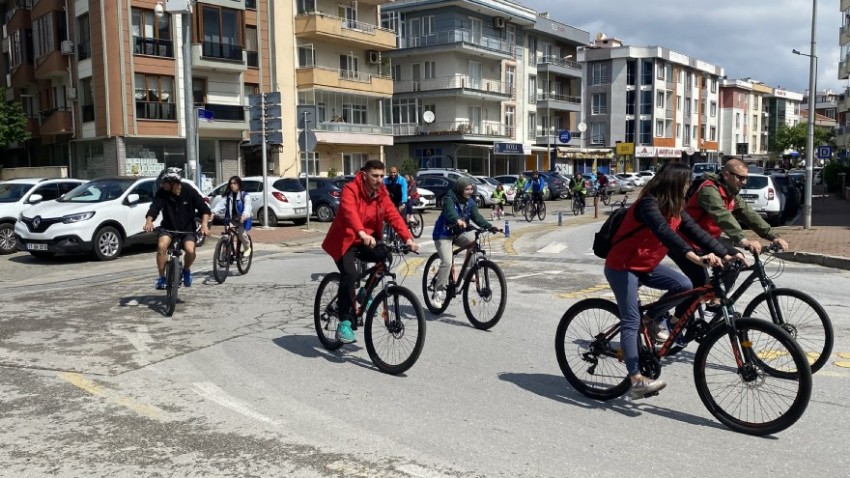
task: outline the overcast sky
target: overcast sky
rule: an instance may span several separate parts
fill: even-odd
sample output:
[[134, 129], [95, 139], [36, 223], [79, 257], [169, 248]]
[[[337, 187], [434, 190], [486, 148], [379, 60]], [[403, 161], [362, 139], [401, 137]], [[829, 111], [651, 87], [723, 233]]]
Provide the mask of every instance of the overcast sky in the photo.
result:
[[[592, 40], [599, 32], [621, 39], [626, 45], [645, 46], [656, 45], [721, 66], [730, 79], [752, 77], [774, 87], [778, 86], [802, 93], [808, 89], [809, 58], [792, 54], [792, 48], [805, 53], [810, 52], [812, 0], [604, 0], [512, 0], [540, 11], [548, 11], [551, 19], [588, 31]], [[846, 80], [837, 80], [839, 55], [838, 32], [841, 22], [838, 0], [818, 1], [816, 51], [819, 62], [817, 89], [843, 91], [848, 85]]]

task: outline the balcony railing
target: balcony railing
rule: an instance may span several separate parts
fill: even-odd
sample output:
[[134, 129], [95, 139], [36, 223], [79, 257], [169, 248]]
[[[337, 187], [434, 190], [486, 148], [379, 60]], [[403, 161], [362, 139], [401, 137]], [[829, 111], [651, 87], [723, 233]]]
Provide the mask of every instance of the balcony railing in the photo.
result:
[[259, 55], [257, 51], [246, 50], [247, 66], [252, 67], [259, 67]]
[[430, 35], [414, 36], [399, 39], [399, 48], [410, 48], [453, 44], [458, 43], [470, 44], [484, 49], [496, 52], [513, 57], [515, 56], [514, 45], [500, 38], [484, 35], [478, 32], [460, 29], [462, 30], [440, 31], [436, 32]]
[[385, 126], [366, 124], [360, 124], [341, 122], [332, 122], [321, 122], [316, 125], [315, 130], [324, 131], [350, 133], [359, 133], [378, 134], [389, 135], [393, 134], [393, 128], [390, 126]]
[[81, 42], [77, 45], [77, 50], [78, 60], [83, 60], [91, 57], [91, 41], [85, 41]]
[[468, 75], [454, 75], [451, 76], [418, 80], [410, 80], [394, 82], [394, 93], [407, 93], [412, 92], [457, 89], [466, 89], [506, 96], [514, 97], [515, 89], [512, 84], [494, 80], [468, 77]]
[[46, 122], [50, 117], [52, 115], [57, 112], [62, 111], [66, 111], [64, 112], [70, 111], [70, 107], [66, 107], [56, 107], [40, 111], [39, 114], [39, 118], [42, 123]]
[[173, 58], [173, 44], [172, 40], [160, 39], [134, 36], [134, 54], [156, 56]]
[[[370, 83], [373, 77], [383, 77], [382, 75], [378, 75], [367, 72], [364, 72], [346, 69], [337, 69], [339, 78], [340, 79], [365, 83]], [[317, 67], [313, 67], [319, 69], [327, 70], [329, 68]]]
[[528, 64], [532, 66], [548, 64], [573, 69], [578, 70], [582, 70], [581, 64], [570, 59], [558, 57], [553, 55], [543, 56], [529, 56], [528, 60]]
[[204, 41], [202, 45], [202, 55], [203, 57], [237, 61], [241, 62], [243, 58], [242, 54], [243, 50], [242, 46], [228, 43], [223, 43]]
[[438, 122], [427, 125], [412, 124], [396, 125], [392, 126], [393, 136], [442, 135], [490, 136], [499, 137], [509, 137], [514, 128], [495, 121], [468, 122], [462, 121], [456, 121], [452, 122]]
[[136, 115], [137, 119], [159, 120], [176, 120], [176, 112], [177, 108], [175, 103], [170, 103], [151, 101], [136, 101]]
[[195, 106], [212, 112], [214, 121], [246, 121], [246, 115], [245, 106], [241, 105], [204, 104], [200, 104], [196, 103]]
[[88, 105], [81, 105], [81, 113], [82, 121], [85, 122], [95, 121], [95, 109], [93, 104]]
[[579, 104], [581, 103], [581, 96], [573, 96], [556, 93], [543, 92], [539, 92], [537, 96], [537, 101], [558, 101]]

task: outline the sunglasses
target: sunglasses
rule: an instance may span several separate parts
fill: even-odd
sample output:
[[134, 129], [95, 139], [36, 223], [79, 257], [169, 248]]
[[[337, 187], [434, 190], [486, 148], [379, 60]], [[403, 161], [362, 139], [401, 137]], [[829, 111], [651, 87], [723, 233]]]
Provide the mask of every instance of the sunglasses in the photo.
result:
[[748, 178], [748, 176], [746, 175], [740, 175], [729, 171], [729, 173], [737, 178], [742, 182], [747, 182]]

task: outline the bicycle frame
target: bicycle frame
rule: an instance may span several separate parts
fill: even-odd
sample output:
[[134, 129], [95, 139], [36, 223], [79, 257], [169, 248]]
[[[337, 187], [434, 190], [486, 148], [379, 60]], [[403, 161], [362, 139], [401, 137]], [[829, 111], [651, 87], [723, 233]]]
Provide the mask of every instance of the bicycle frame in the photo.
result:
[[[486, 251], [481, 247], [480, 240], [480, 236], [483, 230], [475, 230], [476, 236], [474, 241], [468, 245], [454, 250], [452, 254], [452, 267], [450, 273], [451, 294], [456, 295], [462, 289], [463, 281], [471, 267], [472, 261], [478, 262], [486, 259]], [[455, 257], [466, 250], [466, 254], [461, 269], [455, 278]]]

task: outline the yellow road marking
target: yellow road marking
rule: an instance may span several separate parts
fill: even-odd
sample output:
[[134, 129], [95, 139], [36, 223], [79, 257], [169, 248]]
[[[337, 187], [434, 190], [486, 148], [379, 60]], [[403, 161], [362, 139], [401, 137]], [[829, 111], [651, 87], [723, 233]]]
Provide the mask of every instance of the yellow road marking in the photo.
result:
[[837, 361], [833, 363], [835, 365], [842, 368], [850, 368], [850, 361]]
[[609, 284], [599, 284], [577, 291], [558, 294], [557, 297], [567, 299], [584, 298], [588, 296], [598, 296], [598, 293], [609, 289]]
[[151, 419], [158, 420], [162, 418], [163, 412], [156, 406], [139, 403], [128, 397], [119, 394], [111, 390], [105, 389], [93, 381], [87, 379], [78, 373], [59, 373], [59, 378], [87, 392], [92, 395], [100, 397], [110, 402], [128, 409], [138, 414]]
[[841, 358], [848, 359], [850, 359], [850, 353], [844, 352], [840, 353], [836, 353], [837, 356]]
[[405, 277], [411, 275], [420, 265], [424, 264], [425, 260], [424, 258], [414, 257], [410, 258], [400, 267], [399, 272], [400, 275]]

